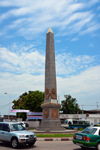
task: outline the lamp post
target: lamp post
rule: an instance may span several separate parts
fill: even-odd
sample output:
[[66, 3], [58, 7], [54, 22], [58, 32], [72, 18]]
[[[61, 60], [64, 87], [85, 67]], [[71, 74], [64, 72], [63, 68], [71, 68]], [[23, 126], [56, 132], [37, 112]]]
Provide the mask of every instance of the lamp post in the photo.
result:
[[8, 115], [8, 119], [9, 121], [10, 111], [10, 95], [6, 92], [3, 94], [7, 94], [9, 97], [9, 104]]

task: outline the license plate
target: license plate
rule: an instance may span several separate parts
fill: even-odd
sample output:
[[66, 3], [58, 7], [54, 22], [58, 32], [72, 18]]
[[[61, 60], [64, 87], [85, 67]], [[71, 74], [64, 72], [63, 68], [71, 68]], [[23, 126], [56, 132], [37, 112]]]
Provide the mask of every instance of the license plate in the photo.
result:
[[25, 139], [21, 139], [22, 143], [23, 142], [27, 141]]
[[30, 137], [30, 139], [34, 139], [34, 137]]
[[82, 136], [78, 135], [76, 135], [76, 139], [77, 139], [81, 140], [82, 138]]

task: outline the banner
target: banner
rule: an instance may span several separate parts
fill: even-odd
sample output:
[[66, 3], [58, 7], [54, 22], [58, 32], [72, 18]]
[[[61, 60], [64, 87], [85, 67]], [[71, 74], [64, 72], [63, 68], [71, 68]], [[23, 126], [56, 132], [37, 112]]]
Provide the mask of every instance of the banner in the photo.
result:
[[27, 110], [17, 109], [12, 109], [11, 112], [26, 112], [26, 113], [30, 111], [31, 110]]
[[41, 116], [27, 116], [27, 120], [34, 119], [38, 119], [42, 120], [43, 117]]
[[27, 115], [37, 115], [40, 116], [38, 115], [42, 116], [44, 114], [41, 112], [28, 112]]

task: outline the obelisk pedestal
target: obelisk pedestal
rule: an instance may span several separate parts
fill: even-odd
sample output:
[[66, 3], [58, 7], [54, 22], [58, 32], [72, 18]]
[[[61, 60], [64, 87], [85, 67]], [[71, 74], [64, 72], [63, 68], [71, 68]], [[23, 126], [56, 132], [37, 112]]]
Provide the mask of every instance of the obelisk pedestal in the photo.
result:
[[59, 112], [60, 104], [58, 104], [57, 97], [56, 80], [56, 75], [55, 62], [55, 58], [54, 41], [54, 37], [53, 32], [51, 28], [50, 27], [47, 33], [46, 40], [46, 53], [45, 70], [45, 89], [44, 104], [41, 105], [41, 106], [43, 109], [43, 118], [41, 124], [38, 129], [39, 130], [46, 131], [44, 132], [56, 131], [63, 130], [63, 127], [62, 129], [61, 124], [59, 116]]

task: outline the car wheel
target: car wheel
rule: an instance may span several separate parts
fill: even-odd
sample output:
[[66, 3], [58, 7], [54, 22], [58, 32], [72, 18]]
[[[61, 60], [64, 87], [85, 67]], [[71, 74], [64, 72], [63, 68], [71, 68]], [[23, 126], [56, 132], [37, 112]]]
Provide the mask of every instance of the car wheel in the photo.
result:
[[13, 138], [11, 141], [11, 146], [14, 148], [18, 148], [19, 144], [17, 138]]
[[96, 147], [96, 150], [100, 150], [100, 142], [99, 142]]

